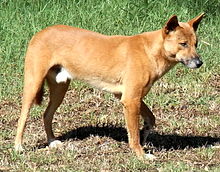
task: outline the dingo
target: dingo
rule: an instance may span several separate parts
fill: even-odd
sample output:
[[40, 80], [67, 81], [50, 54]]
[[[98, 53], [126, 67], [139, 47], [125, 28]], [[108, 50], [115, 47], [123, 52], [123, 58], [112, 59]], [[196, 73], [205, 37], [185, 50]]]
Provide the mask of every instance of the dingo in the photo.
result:
[[15, 141], [15, 150], [22, 150], [22, 139], [26, 121], [31, 107], [33, 103], [40, 104], [43, 94], [43, 84], [46, 79], [48, 84], [50, 93], [50, 99], [49, 104], [44, 114], [44, 124], [49, 145], [55, 145], [61, 143], [56, 140], [52, 130], [52, 122], [53, 116], [56, 110], [61, 103], [68, 88], [71, 79], [79, 79], [89, 83], [94, 86], [112, 93], [118, 97], [123, 105], [123, 109], [128, 133], [129, 145], [139, 158], [145, 155], [140, 143], [139, 124], [140, 116], [142, 116], [145, 122], [144, 126], [146, 139], [150, 129], [155, 125], [155, 118], [151, 111], [145, 104], [142, 99], [149, 91], [154, 82], [162, 76], [176, 64], [180, 62], [191, 68], [198, 68], [203, 64], [196, 52], [197, 38], [195, 33], [204, 13], [187, 22], [185, 23], [177, 21], [177, 16], [173, 15], [166, 23], [162, 29], [156, 31], [148, 32], [132, 36], [108, 36], [82, 29], [63, 25], [59, 25], [46, 28], [35, 35], [30, 42], [27, 52], [25, 62], [25, 68], [23, 98], [21, 114], [18, 124], [17, 133]]

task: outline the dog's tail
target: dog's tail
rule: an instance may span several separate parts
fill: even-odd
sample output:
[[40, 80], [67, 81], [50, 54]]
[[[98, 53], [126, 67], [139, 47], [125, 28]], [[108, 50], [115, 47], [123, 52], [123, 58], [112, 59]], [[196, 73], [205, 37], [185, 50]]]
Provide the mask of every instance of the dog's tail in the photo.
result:
[[43, 99], [44, 91], [44, 81], [43, 81], [40, 87], [40, 88], [36, 94], [36, 96], [34, 102], [35, 104], [40, 105], [41, 105]]

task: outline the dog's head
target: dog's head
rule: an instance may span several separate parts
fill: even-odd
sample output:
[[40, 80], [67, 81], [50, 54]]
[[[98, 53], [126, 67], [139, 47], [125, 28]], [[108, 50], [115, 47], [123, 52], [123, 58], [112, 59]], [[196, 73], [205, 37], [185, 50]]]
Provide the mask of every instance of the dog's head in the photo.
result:
[[201, 14], [188, 22], [184, 23], [180, 22], [179, 23], [176, 15], [173, 15], [166, 23], [163, 29], [162, 28], [164, 43], [164, 48], [165, 54], [168, 59], [172, 61], [181, 62], [185, 65], [190, 68], [199, 68], [203, 63], [200, 59], [199, 55], [197, 54], [196, 49], [198, 42], [196, 35], [196, 31], [200, 22], [205, 14]]

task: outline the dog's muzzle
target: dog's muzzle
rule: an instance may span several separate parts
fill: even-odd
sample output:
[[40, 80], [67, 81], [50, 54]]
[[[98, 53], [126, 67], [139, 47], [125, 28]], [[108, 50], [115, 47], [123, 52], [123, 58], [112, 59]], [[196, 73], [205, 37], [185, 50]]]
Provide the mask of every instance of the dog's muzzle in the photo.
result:
[[203, 62], [198, 58], [200, 57], [196, 57], [188, 60], [185, 60], [181, 61], [183, 64], [192, 69], [199, 68], [201, 65], [202, 67]]

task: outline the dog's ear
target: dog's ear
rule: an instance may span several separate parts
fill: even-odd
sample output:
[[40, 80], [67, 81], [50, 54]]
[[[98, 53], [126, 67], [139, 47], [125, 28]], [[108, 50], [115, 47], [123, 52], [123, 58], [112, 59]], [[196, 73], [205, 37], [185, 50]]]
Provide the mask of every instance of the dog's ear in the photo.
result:
[[172, 15], [166, 23], [163, 29], [163, 33], [166, 35], [170, 33], [172, 31], [173, 31], [179, 26], [177, 17], [178, 16], [174, 15], [173, 16]]
[[196, 31], [200, 22], [204, 16], [204, 13], [203, 13], [198, 16], [190, 20], [188, 23], [192, 28], [193, 26], [194, 31]]

